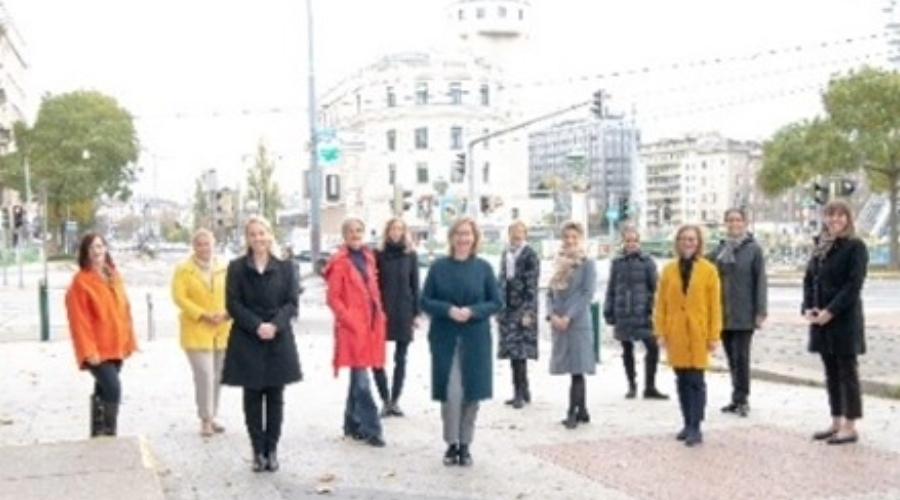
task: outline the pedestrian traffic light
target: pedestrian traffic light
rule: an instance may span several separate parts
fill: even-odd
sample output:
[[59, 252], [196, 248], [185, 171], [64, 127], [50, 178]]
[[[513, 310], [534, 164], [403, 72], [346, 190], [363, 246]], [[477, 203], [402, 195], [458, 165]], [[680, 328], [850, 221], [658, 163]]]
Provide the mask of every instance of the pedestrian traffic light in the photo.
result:
[[856, 187], [856, 183], [852, 180], [848, 179], [843, 179], [840, 183], [840, 187], [839, 191], [840, 195], [845, 197], [850, 196], [854, 192]]
[[593, 96], [593, 100], [592, 104], [591, 111], [597, 118], [603, 118], [604, 116], [603, 99], [604, 101], [604, 91], [601, 89], [594, 92]]
[[819, 184], [818, 182], [814, 182], [812, 186], [813, 194], [813, 198], [816, 204], [820, 205], [824, 205], [828, 203], [829, 197], [829, 189], [827, 185]]
[[629, 197], [623, 197], [620, 201], [620, 219], [625, 219], [629, 217], [630, 211]]
[[452, 176], [457, 182], [461, 182], [465, 178], [466, 170], [466, 153], [458, 153], [454, 162]]

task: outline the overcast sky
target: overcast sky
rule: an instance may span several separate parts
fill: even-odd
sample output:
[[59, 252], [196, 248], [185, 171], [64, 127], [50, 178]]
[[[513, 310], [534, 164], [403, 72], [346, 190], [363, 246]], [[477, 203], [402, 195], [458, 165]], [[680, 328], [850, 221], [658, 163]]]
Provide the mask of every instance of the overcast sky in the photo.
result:
[[[257, 141], [263, 137], [281, 158], [278, 173], [287, 191], [297, 189], [306, 131], [306, 20], [304, 0], [4, 0], [27, 44], [34, 109], [42, 93], [91, 88], [113, 95], [137, 117], [145, 172], [138, 189], [172, 198], [188, 198], [194, 180], [204, 168], [218, 168], [225, 183], [237, 184], [241, 166], [249, 162]], [[802, 46], [803, 50], [763, 54], [754, 59], [676, 71], [657, 69], [638, 78], [576, 80], [558, 85], [526, 85], [533, 107], [548, 110], [587, 97], [600, 85], [611, 90], [613, 105], [625, 110], [635, 106], [646, 140], [700, 130], [718, 129], [737, 138], [763, 139], [783, 123], [815, 114], [820, 109], [816, 88], [834, 71], [867, 62], [882, 65], [887, 46], [883, 38], [817, 47], [818, 42], [880, 34], [885, 20], [878, 0], [630, 0], [532, 0], [534, 25], [528, 51], [531, 64], [524, 81], [567, 78], [638, 67], [662, 68], [675, 62], [748, 55], [767, 49]], [[387, 53], [426, 49], [443, 44], [445, 0], [314, 0], [318, 90]]]

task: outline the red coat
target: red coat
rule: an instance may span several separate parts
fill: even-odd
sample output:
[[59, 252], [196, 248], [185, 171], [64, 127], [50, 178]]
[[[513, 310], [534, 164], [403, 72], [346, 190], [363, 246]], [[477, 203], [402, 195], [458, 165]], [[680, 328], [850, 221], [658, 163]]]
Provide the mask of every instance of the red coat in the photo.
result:
[[325, 270], [325, 276], [328, 288], [327, 301], [335, 316], [335, 343], [333, 365], [336, 374], [341, 367], [362, 368], [383, 367], [385, 358], [386, 316], [383, 311], [378, 284], [378, 273], [374, 255], [368, 248], [363, 249], [367, 265], [368, 280], [364, 280], [352, 261], [349, 250], [344, 246], [331, 260]]

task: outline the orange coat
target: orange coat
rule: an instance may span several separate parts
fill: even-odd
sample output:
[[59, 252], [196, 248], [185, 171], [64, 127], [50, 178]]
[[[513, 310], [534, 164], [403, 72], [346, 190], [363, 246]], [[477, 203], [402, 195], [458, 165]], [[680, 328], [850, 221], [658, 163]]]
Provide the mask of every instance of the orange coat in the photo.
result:
[[114, 269], [112, 281], [108, 283], [96, 271], [80, 270], [74, 277], [66, 296], [66, 304], [70, 331], [78, 364], [81, 369], [87, 368], [86, 360], [94, 354], [102, 361], [113, 360], [123, 360], [136, 350], [136, 342], [129, 303], [121, 276]]
[[709, 342], [718, 341], [721, 335], [722, 323], [720, 285], [717, 268], [705, 258], [699, 258], [694, 262], [687, 293], [683, 293], [683, 287], [678, 259], [673, 260], [663, 270], [658, 286], [654, 311], [654, 328], [656, 336], [664, 339], [669, 362], [673, 368], [696, 369], [706, 369], [709, 365]]

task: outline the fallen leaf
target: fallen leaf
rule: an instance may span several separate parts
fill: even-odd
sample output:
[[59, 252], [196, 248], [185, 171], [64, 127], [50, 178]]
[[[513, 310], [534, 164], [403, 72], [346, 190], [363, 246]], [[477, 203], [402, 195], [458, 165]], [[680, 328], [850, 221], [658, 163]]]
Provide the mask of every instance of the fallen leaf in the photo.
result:
[[322, 495], [326, 494], [330, 494], [334, 491], [333, 490], [330, 486], [324, 485], [318, 485], [315, 490], [317, 494]]

